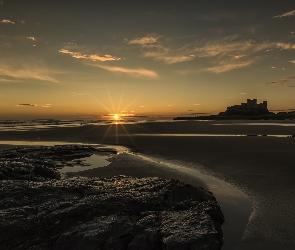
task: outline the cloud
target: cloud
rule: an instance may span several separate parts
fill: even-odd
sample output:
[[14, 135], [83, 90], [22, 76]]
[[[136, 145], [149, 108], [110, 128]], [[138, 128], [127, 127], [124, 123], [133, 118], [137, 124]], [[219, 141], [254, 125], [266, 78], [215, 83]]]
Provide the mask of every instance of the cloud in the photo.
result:
[[220, 62], [219, 65], [211, 67], [206, 68], [205, 71], [207, 71], [215, 73], [221, 73], [229, 71], [236, 69], [241, 68], [248, 66], [254, 62], [252, 61], [247, 61], [243, 62], [239, 62], [235, 63], [231, 62]]
[[288, 61], [295, 64], [295, 60], [291, 61]]
[[36, 38], [34, 37], [27, 37], [27, 39], [34, 41], [36, 41]]
[[287, 77], [277, 80], [279, 81], [274, 81], [265, 83], [265, 85], [271, 85], [275, 86], [286, 87], [290, 88], [291, 86], [291, 88], [295, 87], [294, 85], [288, 85], [287, 83], [291, 81], [295, 81], [295, 76], [293, 77]]
[[[295, 49], [295, 44], [280, 43], [265, 41], [267, 42], [256, 42], [252, 40], [248, 40], [240, 39], [237, 35], [225, 37], [217, 40], [204, 41], [196, 41], [180, 45], [175, 43], [177, 39], [167, 38], [157, 35], [153, 35], [135, 39], [130, 41], [129, 44], [140, 44], [142, 56], [147, 58], [151, 58], [157, 61], [160, 61], [168, 65], [193, 61], [201, 61], [204, 63], [200, 64], [201, 70], [216, 73], [221, 73], [249, 66], [249, 65], [253, 64], [262, 59], [266, 52], [276, 49]], [[180, 74], [189, 73], [189, 71], [181, 71]]]
[[92, 54], [88, 55], [86, 54], [82, 54], [79, 52], [73, 52], [66, 49], [60, 49], [59, 52], [64, 54], [68, 54], [74, 58], [81, 59], [86, 59], [94, 61], [112, 61], [121, 60], [121, 58], [117, 58], [110, 55], [106, 55]]
[[150, 57], [156, 59], [154, 60], [162, 61], [167, 64], [172, 64], [179, 63], [187, 61], [189, 61], [193, 60], [195, 56], [193, 55], [187, 55], [189, 56], [183, 55], [166, 55], [162, 53], [154, 52], [146, 52], [145, 54], [144, 52], [144, 57]]
[[[142, 48], [143, 52], [142, 53], [144, 57], [149, 57], [155, 60], [164, 62], [166, 64], [172, 64], [193, 61], [199, 58], [206, 62], [208, 65], [204, 70], [216, 73], [220, 73], [240, 68], [245, 67], [255, 62], [259, 59], [258, 53], [265, 52], [278, 47], [277, 43], [269, 42], [265, 42], [257, 43], [252, 40], [239, 40], [239, 36], [229, 36], [222, 39], [211, 41], [196, 41], [192, 43], [179, 46], [165, 45], [158, 41], [150, 45], [143, 44]], [[171, 42], [171, 39], [166, 40], [163, 38], [163, 42]]]
[[295, 10], [292, 10], [292, 11], [279, 15], [272, 17], [275, 18], [287, 17], [294, 16], [295, 14]]
[[14, 106], [27, 107], [38, 107], [45, 108], [49, 108], [53, 105], [51, 104], [35, 104], [25, 103], [21, 103], [23, 104], [18, 104]]
[[72, 95], [74, 96], [84, 96], [90, 94], [87, 92], [80, 92], [82, 93], [76, 93]]
[[221, 73], [241, 68], [246, 67], [256, 62], [261, 58], [260, 54], [276, 47], [276, 43], [270, 42], [265, 42], [257, 43], [251, 40], [238, 40], [238, 36], [230, 36], [222, 39], [217, 40], [208, 42], [204, 44], [197, 43], [194, 49], [195, 56], [206, 60], [208, 66], [203, 70], [215, 73]]
[[245, 57], [245, 55], [235, 55], [234, 57], [235, 59], [239, 59]]
[[20, 62], [14, 63], [7, 61], [1, 61], [0, 59], [0, 75], [17, 79], [31, 79], [51, 82], [58, 83], [59, 81], [51, 75], [63, 73], [61, 72], [55, 71], [47, 69], [46, 67], [36, 63], [32, 64], [25, 62]]
[[291, 44], [281, 43], [277, 43], [277, 48], [286, 49], [284, 50], [291, 49], [295, 49], [295, 44]]
[[128, 44], [136, 44], [143, 45], [156, 43], [158, 41], [159, 37], [158, 35], [148, 35], [148, 36], [137, 38], [134, 39], [129, 41]]
[[0, 82], [15, 82], [15, 80], [3, 78], [0, 78]]
[[24, 106], [35, 107], [39, 105], [35, 104], [29, 104], [25, 103], [27, 104], [18, 104], [14, 106]]
[[143, 49], [143, 57], [152, 58], [155, 60], [164, 62], [166, 64], [172, 64], [179, 63], [187, 61], [190, 61], [194, 59], [194, 55], [189, 53], [186, 52], [188, 51], [183, 51], [183, 48], [174, 48], [172, 49], [167, 47], [160, 43], [159, 38], [162, 36], [156, 35], [150, 35], [148, 36], [134, 39], [129, 41], [128, 44], [132, 44], [132, 45], [136, 44], [140, 45]]
[[[247, 40], [237, 41], [235, 36], [231, 36], [220, 40], [209, 42], [202, 46], [203, 45], [196, 46], [195, 52], [197, 56], [202, 57], [206, 57], [210, 58], [215, 57], [231, 57], [235, 59], [238, 59], [246, 57], [246, 55], [253, 54], [265, 50], [273, 48], [275, 45], [275, 43], [264, 42], [262, 43], [257, 43], [251, 40]], [[243, 52], [243, 54], [239, 53]]]
[[42, 104], [41, 107], [44, 108], [49, 108], [53, 105], [51, 104]]
[[141, 68], [135, 69], [126, 68], [120, 67], [111, 66], [97, 65], [91, 65], [93, 66], [107, 70], [113, 72], [124, 73], [134, 77], [140, 77], [157, 78], [158, 76], [158, 74], [156, 72], [149, 70]]
[[4, 18], [1, 22], [0, 20], [0, 23], [9, 24], [15, 24], [15, 22], [5, 19]]

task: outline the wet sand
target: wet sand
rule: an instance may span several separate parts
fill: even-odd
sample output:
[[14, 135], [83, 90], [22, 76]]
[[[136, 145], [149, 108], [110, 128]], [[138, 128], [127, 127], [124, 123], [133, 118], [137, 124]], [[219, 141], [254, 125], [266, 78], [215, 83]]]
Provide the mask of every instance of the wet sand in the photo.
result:
[[[295, 229], [294, 225], [295, 217], [294, 213], [295, 203], [294, 193], [295, 189], [295, 153], [295, 138], [284, 137], [254, 136], [192, 136], [192, 134], [227, 134], [236, 135], [240, 134], [249, 135], [291, 135], [295, 133], [295, 126], [249, 125], [216, 125], [212, 122], [195, 122], [151, 123], [95, 126], [91, 125], [69, 128], [58, 128], [42, 130], [19, 131], [12, 131], [0, 132], [0, 140], [31, 140], [81, 142], [94, 143], [117, 144], [128, 146], [134, 151], [148, 156], [188, 167], [201, 169], [202, 171], [233, 184], [250, 196], [254, 203], [254, 210], [248, 223], [240, 249], [295, 249]], [[142, 172], [143, 176], [148, 172]]]

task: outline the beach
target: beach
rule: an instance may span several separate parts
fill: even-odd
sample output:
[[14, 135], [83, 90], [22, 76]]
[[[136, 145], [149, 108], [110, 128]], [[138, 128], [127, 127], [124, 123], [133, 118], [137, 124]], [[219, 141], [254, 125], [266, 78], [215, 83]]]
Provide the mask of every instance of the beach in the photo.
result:
[[[197, 169], [203, 173], [228, 182], [249, 196], [253, 203], [253, 211], [247, 223], [239, 249], [295, 249], [295, 229], [293, 224], [295, 203], [294, 193], [295, 189], [295, 162], [294, 158], [295, 148], [295, 138], [289, 137], [295, 133], [295, 123], [291, 121], [208, 121], [188, 121], [170, 122], [165, 122], [123, 123], [118, 122], [113, 124], [99, 125], [94, 124], [69, 127], [57, 127], [20, 130], [0, 131], [0, 137], [3, 144], [0, 149], [7, 148], [11, 141], [51, 141], [116, 145], [122, 145], [128, 147], [135, 155], [139, 154], [151, 158], [154, 163], [147, 164], [143, 159], [134, 160], [130, 155], [119, 155], [109, 166], [96, 170], [83, 171], [79, 175], [91, 177], [96, 175], [107, 176], [122, 174], [140, 176], [155, 176], [179, 179], [197, 186], [206, 184], [199, 179], [163, 166], [172, 164], [190, 169]], [[136, 163], [143, 167], [139, 171], [136, 167]], [[162, 163], [160, 168], [156, 163]]]

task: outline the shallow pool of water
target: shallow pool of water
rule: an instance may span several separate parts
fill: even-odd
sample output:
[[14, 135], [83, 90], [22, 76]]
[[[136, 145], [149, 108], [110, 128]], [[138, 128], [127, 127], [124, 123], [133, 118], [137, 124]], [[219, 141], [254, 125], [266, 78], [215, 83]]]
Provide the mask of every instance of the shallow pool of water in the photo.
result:
[[88, 170], [91, 169], [100, 167], [104, 167], [110, 164], [110, 163], [107, 159], [110, 157], [107, 155], [97, 155], [95, 154], [89, 157], [86, 157], [81, 160], [82, 161], [78, 163], [74, 161], [70, 166], [64, 166], [59, 169], [58, 169], [60, 173], [70, 173]]

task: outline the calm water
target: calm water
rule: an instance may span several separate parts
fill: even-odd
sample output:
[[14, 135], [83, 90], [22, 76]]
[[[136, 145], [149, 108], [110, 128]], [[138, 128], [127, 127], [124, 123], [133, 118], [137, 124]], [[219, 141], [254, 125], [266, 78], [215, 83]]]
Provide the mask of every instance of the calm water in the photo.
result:
[[166, 137], [164, 136], [175, 137], [183, 137], [187, 136], [192, 137], [233, 137], [250, 136], [256, 136], [261, 137], [265, 136], [272, 137], [289, 137], [292, 135], [266, 135], [268, 134], [261, 135], [251, 134], [247, 135], [243, 134], [204, 134], [206, 133], [198, 134], [196, 133], [192, 134], [180, 133], [166, 134], [160, 133], [162, 134], [133, 134], [136, 136], [161, 136]]

